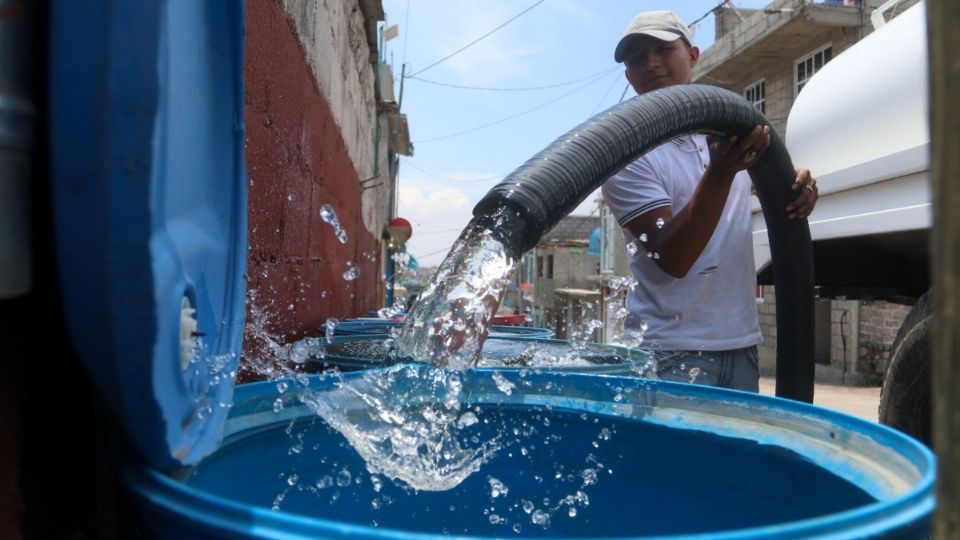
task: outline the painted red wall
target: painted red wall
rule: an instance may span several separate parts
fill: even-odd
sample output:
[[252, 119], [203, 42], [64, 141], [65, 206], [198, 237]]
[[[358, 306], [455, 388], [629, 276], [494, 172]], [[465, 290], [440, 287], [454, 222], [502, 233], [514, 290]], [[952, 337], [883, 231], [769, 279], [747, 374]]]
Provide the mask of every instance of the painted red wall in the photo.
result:
[[[366, 231], [362, 222], [359, 180], [328, 104], [317, 87], [291, 21], [286, 16], [279, 0], [246, 0], [245, 94], [246, 154], [249, 183], [249, 221], [248, 298], [267, 311], [267, 323], [248, 306], [248, 330], [245, 342], [245, 356], [261, 353], [263, 342], [254, 332], [264, 328], [283, 344], [307, 335], [318, 335], [318, 329], [329, 317], [344, 318], [358, 316], [381, 306], [383, 294], [379, 257], [380, 239]], [[350, 240], [344, 245], [339, 242], [332, 227], [320, 219], [318, 209], [325, 203], [333, 206]], [[342, 276], [349, 260], [361, 268], [357, 280], [347, 281]]]

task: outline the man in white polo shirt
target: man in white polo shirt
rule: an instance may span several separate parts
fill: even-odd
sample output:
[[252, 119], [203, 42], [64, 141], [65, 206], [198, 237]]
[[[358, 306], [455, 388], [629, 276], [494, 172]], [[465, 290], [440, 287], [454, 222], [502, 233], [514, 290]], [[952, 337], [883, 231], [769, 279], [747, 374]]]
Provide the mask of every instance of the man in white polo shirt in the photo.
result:
[[[755, 280], [751, 238], [751, 180], [746, 170], [769, 145], [769, 128], [759, 125], [745, 137], [717, 140], [697, 134], [678, 137], [652, 150], [606, 181], [602, 188], [604, 198], [623, 229], [629, 248], [630, 267], [639, 284], [628, 294], [626, 328], [644, 331], [644, 347], [652, 350], [658, 363], [657, 370], [660, 379], [726, 387], [758, 392], [759, 371], [756, 346], [762, 341], [754, 298]], [[689, 84], [700, 50], [692, 44], [692, 34], [672, 11], [656, 11], [637, 14], [615, 49], [615, 60], [624, 64], [626, 77], [638, 94], [678, 84]], [[808, 217], [817, 200], [816, 182], [807, 170], [800, 169], [793, 188], [803, 193], [786, 208], [791, 218]]]

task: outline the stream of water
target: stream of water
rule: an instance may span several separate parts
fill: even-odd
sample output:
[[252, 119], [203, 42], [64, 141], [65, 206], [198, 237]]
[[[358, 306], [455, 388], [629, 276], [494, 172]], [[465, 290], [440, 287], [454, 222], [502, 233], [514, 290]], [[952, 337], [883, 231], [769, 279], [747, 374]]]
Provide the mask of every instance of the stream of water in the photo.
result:
[[507, 253], [505, 246], [493, 237], [490, 231], [479, 225], [470, 225], [463, 232], [407, 316], [407, 322], [396, 341], [399, 356], [439, 367], [464, 368], [475, 364], [490, 326], [508, 284], [515, 262]]

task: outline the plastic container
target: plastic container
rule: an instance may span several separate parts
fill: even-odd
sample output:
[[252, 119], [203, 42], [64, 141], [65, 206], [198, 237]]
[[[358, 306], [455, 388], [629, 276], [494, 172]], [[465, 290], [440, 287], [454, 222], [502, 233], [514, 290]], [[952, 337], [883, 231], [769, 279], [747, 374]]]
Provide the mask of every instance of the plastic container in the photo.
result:
[[[479, 419], [462, 436], [488, 437], [493, 430], [505, 431], [505, 447], [455, 489], [437, 492], [407, 490], [382, 475], [371, 475], [353, 448], [301, 403], [292, 390], [281, 396], [285, 408], [275, 414], [276, 383], [238, 385], [222, 448], [196, 466], [168, 474], [149, 467], [131, 468], [128, 480], [159, 538], [435, 538], [440, 536], [585, 538], [612, 537], [744, 539], [829, 538], [923, 538], [929, 529], [933, 507], [934, 457], [924, 446], [885, 426], [805, 404], [741, 392], [627, 377], [479, 370], [463, 374], [461, 395]], [[313, 390], [344, 396], [376, 370], [310, 381]], [[328, 395], [350, 414], [365, 416], [361, 400]], [[514, 385], [507, 394], [503, 382]], [[520, 436], [508, 435], [519, 426]]]
[[[584, 343], [575, 347], [570, 341], [503, 335], [497, 337], [490, 337], [485, 341], [478, 364], [480, 368], [528, 369], [601, 374], [626, 375], [644, 373], [650, 359], [649, 353], [619, 346], [593, 343]], [[295, 344], [291, 356], [304, 360], [301, 365], [306, 372], [316, 372], [335, 367], [342, 371], [381, 368], [396, 364], [397, 360], [391, 357], [391, 350], [388, 345], [389, 334], [334, 337], [329, 341], [325, 338], [308, 338]]]

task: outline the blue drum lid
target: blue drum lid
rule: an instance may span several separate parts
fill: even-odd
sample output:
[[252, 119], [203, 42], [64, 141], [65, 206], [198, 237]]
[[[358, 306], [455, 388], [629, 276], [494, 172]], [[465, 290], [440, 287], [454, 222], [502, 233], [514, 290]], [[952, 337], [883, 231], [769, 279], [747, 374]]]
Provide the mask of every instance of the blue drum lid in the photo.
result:
[[56, 0], [51, 4], [50, 113], [51, 160], [56, 239], [65, 316], [71, 342], [140, 453], [153, 465], [162, 469], [194, 463], [218, 447], [232, 395], [243, 332], [246, 252], [246, 188], [243, 117], [243, 2]]

